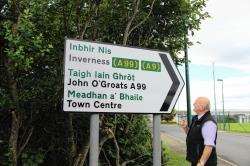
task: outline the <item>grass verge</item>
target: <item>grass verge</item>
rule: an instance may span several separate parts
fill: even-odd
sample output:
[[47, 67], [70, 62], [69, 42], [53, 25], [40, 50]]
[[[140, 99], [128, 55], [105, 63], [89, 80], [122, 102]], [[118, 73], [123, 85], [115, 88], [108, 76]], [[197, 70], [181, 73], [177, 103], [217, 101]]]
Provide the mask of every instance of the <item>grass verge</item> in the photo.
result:
[[162, 144], [163, 150], [162, 154], [163, 156], [163, 160], [162, 165], [167, 166], [189, 166], [190, 164], [186, 161], [185, 156], [184, 154], [180, 154], [175, 152], [174, 150], [169, 148], [169, 146], [166, 141], [163, 141]]
[[[225, 123], [225, 127], [226, 131], [240, 133], [250, 133], [250, 123]], [[222, 130], [223, 130], [223, 123], [219, 123], [218, 126], [219, 129]]]

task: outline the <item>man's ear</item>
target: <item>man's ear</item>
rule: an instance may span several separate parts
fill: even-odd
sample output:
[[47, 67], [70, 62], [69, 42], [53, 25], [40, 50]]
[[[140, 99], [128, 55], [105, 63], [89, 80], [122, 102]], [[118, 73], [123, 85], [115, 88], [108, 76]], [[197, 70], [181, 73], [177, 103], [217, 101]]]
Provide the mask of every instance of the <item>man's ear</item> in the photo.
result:
[[210, 111], [210, 105], [208, 104], [203, 108], [206, 110]]

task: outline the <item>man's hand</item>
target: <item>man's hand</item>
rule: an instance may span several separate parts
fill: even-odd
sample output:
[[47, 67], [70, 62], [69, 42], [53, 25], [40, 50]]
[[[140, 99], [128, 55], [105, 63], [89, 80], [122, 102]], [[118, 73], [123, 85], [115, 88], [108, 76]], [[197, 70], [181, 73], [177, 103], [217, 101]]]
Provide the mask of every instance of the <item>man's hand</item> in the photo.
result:
[[203, 165], [199, 163], [198, 162], [197, 166], [205, 166]]
[[197, 166], [204, 166], [205, 164], [200, 161], [197, 163]]
[[187, 120], [181, 120], [179, 123], [180, 127], [185, 131], [186, 134], [188, 131], [188, 125]]
[[187, 128], [188, 122], [187, 124], [187, 120], [181, 120], [179, 123], [180, 126], [182, 126], [180, 127], [184, 129]]

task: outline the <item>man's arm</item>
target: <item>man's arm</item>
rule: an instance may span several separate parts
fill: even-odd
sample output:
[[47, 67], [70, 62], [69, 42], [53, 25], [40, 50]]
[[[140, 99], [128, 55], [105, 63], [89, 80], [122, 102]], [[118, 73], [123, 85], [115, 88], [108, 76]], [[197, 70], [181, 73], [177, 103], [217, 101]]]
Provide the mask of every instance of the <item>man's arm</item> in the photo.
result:
[[197, 166], [204, 166], [207, 161], [209, 158], [212, 152], [213, 148], [214, 146], [215, 148], [215, 141], [216, 137], [217, 127], [215, 123], [211, 121], [209, 121], [205, 123], [202, 128], [202, 135], [204, 139], [204, 143], [205, 147], [203, 151], [202, 155]]
[[201, 157], [197, 165], [198, 166], [204, 166], [211, 154], [213, 149], [213, 146], [207, 145], [206, 145], [204, 149]]

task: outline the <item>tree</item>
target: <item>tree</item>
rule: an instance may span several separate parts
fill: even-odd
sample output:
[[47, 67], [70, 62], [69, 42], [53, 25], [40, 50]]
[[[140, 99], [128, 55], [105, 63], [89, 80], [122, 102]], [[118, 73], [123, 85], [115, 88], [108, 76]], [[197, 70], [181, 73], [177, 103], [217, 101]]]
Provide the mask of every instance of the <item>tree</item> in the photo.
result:
[[176, 115], [176, 111], [174, 108], [173, 111], [171, 113], [167, 114], [163, 114], [161, 118], [161, 120], [163, 120], [167, 122], [169, 122], [173, 120]]

